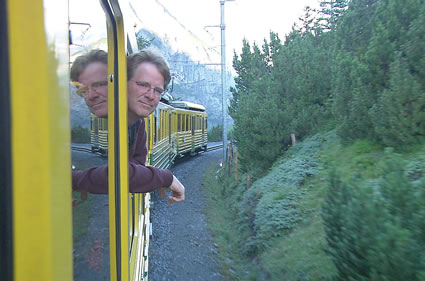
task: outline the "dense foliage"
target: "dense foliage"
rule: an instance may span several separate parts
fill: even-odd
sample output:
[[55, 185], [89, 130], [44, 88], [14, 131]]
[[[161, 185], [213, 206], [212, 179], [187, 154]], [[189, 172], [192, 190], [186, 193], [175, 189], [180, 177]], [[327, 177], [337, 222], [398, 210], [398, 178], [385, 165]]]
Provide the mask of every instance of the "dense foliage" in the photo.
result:
[[219, 255], [225, 268], [226, 280], [326, 280], [335, 275], [335, 269], [330, 258], [322, 249], [327, 247], [320, 216], [320, 207], [324, 199], [323, 192], [325, 187], [314, 184], [311, 180], [319, 175], [324, 169], [320, 159], [320, 152], [338, 141], [334, 130], [328, 133], [322, 133], [306, 139], [295, 146], [290, 147], [286, 153], [278, 159], [267, 174], [253, 183], [246, 174], [240, 176], [239, 180], [235, 180], [233, 176], [233, 169], [228, 170], [215, 168], [206, 177], [204, 187], [207, 194], [206, 199], [208, 206], [207, 210], [208, 224], [218, 245]]
[[425, 199], [425, 179], [421, 177], [425, 167], [425, 163], [419, 160], [413, 161], [404, 169], [404, 159], [388, 151], [380, 166], [380, 176], [376, 179], [354, 178], [343, 181], [335, 171], [330, 174], [329, 191], [323, 210], [323, 215], [327, 238], [330, 247], [329, 251], [338, 270], [338, 280], [424, 280], [425, 276], [425, 207], [423, 203]]
[[[234, 139], [237, 144], [240, 168], [245, 180], [229, 184], [222, 182], [221, 195], [231, 213], [228, 217], [234, 225], [232, 235], [223, 232], [226, 237], [235, 235], [235, 248], [261, 268], [251, 280], [289, 280], [327, 280], [330, 276], [342, 280], [425, 280], [425, 231], [424, 186], [425, 99], [425, 0], [330, 0], [321, 2], [321, 11], [316, 11], [306, 8], [304, 15], [282, 42], [273, 31], [261, 47], [244, 40], [241, 54], [234, 56], [233, 65], [237, 73], [229, 112], [234, 120]], [[334, 262], [317, 264], [317, 259], [323, 259], [323, 249]], [[291, 133], [297, 137], [297, 146], [291, 146]], [[335, 152], [323, 148], [328, 144], [335, 146]], [[292, 255], [301, 261], [290, 260]], [[320, 239], [328, 241], [326, 246]]]
[[270, 33], [270, 39], [261, 46], [244, 41], [240, 56], [234, 54], [233, 65], [237, 73], [235, 87], [231, 89], [233, 97], [228, 111], [234, 120], [234, 137], [238, 144], [243, 170], [259, 175], [269, 168], [288, 144], [292, 133], [301, 140], [323, 128], [336, 127], [339, 135], [346, 144], [361, 138], [396, 147], [420, 142], [425, 140], [425, 28], [425, 0], [335, 0], [322, 2], [322, 9], [316, 12], [306, 7], [305, 14], [282, 43], [276, 33]]
[[90, 143], [90, 133], [88, 129], [80, 126], [75, 126], [77, 127], [72, 128], [71, 133], [71, 141], [74, 143]]
[[208, 131], [208, 141], [211, 142], [215, 142], [222, 141], [223, 139], [223, 126], [221, 125], [211, 127]]
[[138, 35], [137, 37], [137, 41], [138, 49], [141, 50], [146, 48], [150, 46], [152, 42], [155, 38], [149, 39], [144, 38], [142, 35]]

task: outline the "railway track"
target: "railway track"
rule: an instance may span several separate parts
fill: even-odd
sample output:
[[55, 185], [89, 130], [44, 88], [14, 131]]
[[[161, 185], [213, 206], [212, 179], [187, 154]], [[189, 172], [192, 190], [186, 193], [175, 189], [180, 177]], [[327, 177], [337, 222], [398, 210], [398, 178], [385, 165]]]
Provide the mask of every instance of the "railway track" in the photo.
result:
[[223, 148], [223, 144], [219, 144], [217, 145], [209, 146], [207, 147], [207, 151], [211, 151]]
[[91, 153], [101, 156], [106, 156], [100, 152], [96, 151], [94, 151], [90, 148], [78, 146], [72, 145], [71, 148], [73, 151], [77, 151]]
[[[92, 153], [102, 156], [103, 154], [99, 152], [95, 152], [93, 151], [89, 148], [78, 146], [73, 145], [72, 144], [71, 149], [75, 151], [79, 151], [83, 152]], [[211, 151], [223, 148], [223, 144], [219, 144], [217, 145], [208, 146], [207, 148], [207, 151]]]
[[92, 153], [92, 150], [88, 148], [76, 146], [71, 146], [71, 149], [75, 151], [89, 152]]

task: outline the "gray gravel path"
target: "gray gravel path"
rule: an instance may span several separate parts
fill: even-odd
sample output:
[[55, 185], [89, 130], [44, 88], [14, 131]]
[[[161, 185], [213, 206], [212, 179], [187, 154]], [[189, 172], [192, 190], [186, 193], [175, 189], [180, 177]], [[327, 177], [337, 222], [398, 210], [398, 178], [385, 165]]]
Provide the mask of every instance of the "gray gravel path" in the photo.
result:
[[216, 249], [212, 241], [211, 235], [208, 231], [206, 218], [204, 214], [204, 196], [201, 189], [203, 180], [203, 174], [212, 163], [219, 163], [222, 159], [222, 149], [204, 153], [178, 164], [173, 168], [173, 172], [186, 188], [185, 202], [168, 205], [166, 201], [159, 198], [159, 193], [153, 193], [152, 200], [151, 219], [153, 226], [153, 235], [151, 239], [150, 249], [149, 280], [156, 281], [170, 280], [175, 281], [185, 280], [183, 281], [197, 280], [201, 281], [218, 280], [224, 280], [220, 273], [216, 255]]

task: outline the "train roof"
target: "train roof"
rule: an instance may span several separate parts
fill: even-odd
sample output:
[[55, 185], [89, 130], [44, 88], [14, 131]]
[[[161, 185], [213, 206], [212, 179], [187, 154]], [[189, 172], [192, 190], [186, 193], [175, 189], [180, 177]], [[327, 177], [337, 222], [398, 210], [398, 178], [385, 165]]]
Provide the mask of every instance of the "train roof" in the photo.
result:
[[206, 109], [203, 105], [197, 104], [191, 102], [185, 101], [170, 101], [170, 105], [171, 105], [177, 108], [181, 108], [185, 109], [201, 111], [205, 111]]

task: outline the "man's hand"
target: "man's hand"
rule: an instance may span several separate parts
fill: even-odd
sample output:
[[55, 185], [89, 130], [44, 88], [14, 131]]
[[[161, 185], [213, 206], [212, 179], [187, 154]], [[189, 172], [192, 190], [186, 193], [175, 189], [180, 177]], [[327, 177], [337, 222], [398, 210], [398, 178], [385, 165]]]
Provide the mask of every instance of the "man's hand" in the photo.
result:
[[[184, 187], [178, 179], [173, 175], [173, 180], [171, 185], [172, 186], [168, 187], [172, 192], [172, 196], [168, 196], [168, 204], [170, 204], [176, 202], [184, 201], [185, 197], [185, 189]], [[160, 196], [162, 199], [165, 198], [167, 188], [163, 188], [160, 188]]]

